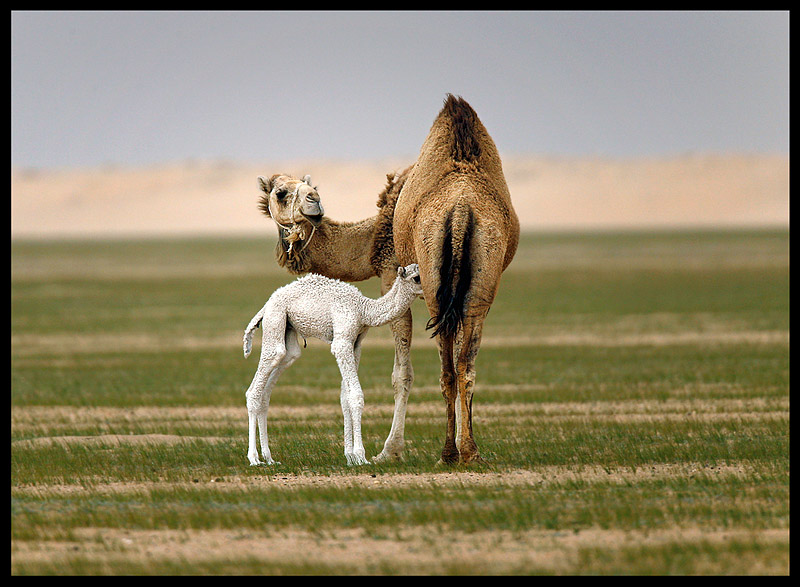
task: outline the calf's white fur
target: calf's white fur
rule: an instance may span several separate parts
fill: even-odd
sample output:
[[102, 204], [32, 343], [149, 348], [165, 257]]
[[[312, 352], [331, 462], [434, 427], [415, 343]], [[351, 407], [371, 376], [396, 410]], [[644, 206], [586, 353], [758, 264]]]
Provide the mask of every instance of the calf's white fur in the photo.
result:
[[[315, 274], [309, 274], [275, 291], [264, 306], [252, 319], [245, 330], [243, 341], [244, 357], [251, 353], [253, 331], [261, 324], [263, 332], [261, 354], [256, 373], [246, 393], [249, 427], [248, 459], [251, 465], [274, 464], [268, 444], [267, 415], [271, 393], [278, 378], [301, 354], [298, 336], [320, 339], [330, 344], [342, 376], [340, 400], [344, 418], [344, 452], [348, 465], [367, 464], [361, 433], [361, 421], [364, 399], [357, 373], [363, 339], [369, 328], [383, 325], [402, 315], [422, 291], [418, 265], [413, 264], [397, 269], [397, 277], [390, 290], [377, 300], [365, 297], [357, 288], [347, 283]], [[263, 462], [259, 459], [256, 438], [257, 429], [259, 433]]]

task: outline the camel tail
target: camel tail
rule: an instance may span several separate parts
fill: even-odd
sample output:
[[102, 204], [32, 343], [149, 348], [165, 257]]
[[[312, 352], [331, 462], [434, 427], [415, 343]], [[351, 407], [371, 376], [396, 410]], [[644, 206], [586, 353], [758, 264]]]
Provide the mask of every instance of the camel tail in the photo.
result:
[[438, 309], [437, 315], [428, 321], [425, 329], [433, 329], [432, 337], [440, 335], [447, 337], [454, 337], [463, 324], [466, 299], [472, 280], [471, 247], [475, 224], [474, 212], [467, 206], [466, 215], [459, 214], [454, 223], [455, 208], [451, 209], [445, 219], [444, 232], [442, 247], [441, 264], [439, 268], [439, 283], [436, 293], [436, 298]]
[[256, 315], [251, 320], [245, 330], [243, 340], [243, 349], [245, 358], [249, 357], [252, 349], [252, 341], [253, 333], [261, 324], [265, 309], [263, 306]]

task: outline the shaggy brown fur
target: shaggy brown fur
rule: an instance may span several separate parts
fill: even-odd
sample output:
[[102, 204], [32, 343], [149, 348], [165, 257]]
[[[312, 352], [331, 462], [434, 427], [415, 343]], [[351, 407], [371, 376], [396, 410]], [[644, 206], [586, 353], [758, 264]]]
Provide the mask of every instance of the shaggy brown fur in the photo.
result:
[[[400, 264], [419, 263], [425, 299], [432, 318], [428, 325], [437, 340], [442, 368], [440, 382], [447, 409], [447, 431], [441, 460], [446, 463], [474, 461], [480, 459], [472, 430], [472, 399], [475, 376], [474, 364], [480, 345], [483, 322], [498, 290], [501, 275], [515, 255], [519, 237], [519, 223], [513, 208], [496, 146], [475, 112], [464, 99], [448, 95], [442, 109], [434, 122], [416, 163], [408, 177], [396, 203], [393, 228], [396, 255]], [[456, 401], [458, 397], [461, 417], [456, 431]]]
[[[276, 250], [276, 258], [279, 264], [294, 274], [312, 272], [349, 282], [365, 280], [375, 276], [380, 277], [382, 294], [388, 291], [395, 279], [398, 265], [395, 253], [392, 225], [396, 201], [410, 171], [411, 167], [397, 174], [387, 174], [387, 183], [377, 200], [378, 212], [375, 216], [356, 222], [338, 222], [323, 216], [312, 236], [312, 223], [300, 215], [291, 218], [288, 199], [278, 201], [275, 190], [292, 190], [303, 181], [287, 175], [276, 175], [261, 183], [262, 195], [258, 206], [264, 214], [271, 217], [270, 208], [277, 217], [276, 221], [288, 227], [297, 224], [302, 228], [303, 237], [293, 243], [291, 252], [287, 252], [289, 245], [286, 229], [278, 227], [279, 240]], [[403, 454], [405, 411], [413, 380], [413, 370], [410, 359], [410, 349], [412, 329], [412, 316], [410, 310], [391, 323], [395, 344], [395, 359], [392, 377], [395, 401], [395, 409], [392, 426], [382, 451], [374, 460], [379, 461], [391, 458], [401, 458]]]
[[[361, 281], [391, 271], [393, 280], [398, 266], [395, 259], [392, 225], [395, 204], [400, 191], [410, 171], [411, 166], [398, 174], [387, 174], [387, 183], [377, 200], [378, 215], [356, 222], [339, 222], [323, 216], [309, 245], [304, 250], [305, 239], [298, 242], [291, 253], [287, 253], [288, 246], [286, 230], [278, 227], [279, 242], [276, 248], [276, 259], [279, 265], [288, 269], [291, 273], [298, 274], [313, 272], [345, 281]], [[271, 192], [263, 189], [258, 207], [266, 216], [271, 217], [269, 206]], [[285, 207], [273, 197], [272, 206], [278, 216], [285, 211]], [[311, 235], [312, 224], [306, 220], [300, 220], [308, 225], [304, 231], [307, 237]], [[275, 219], [285, 225], [293, 222], [287, 217]], [[273, 175], [269, 187], [279, 177], [292, 177]]]

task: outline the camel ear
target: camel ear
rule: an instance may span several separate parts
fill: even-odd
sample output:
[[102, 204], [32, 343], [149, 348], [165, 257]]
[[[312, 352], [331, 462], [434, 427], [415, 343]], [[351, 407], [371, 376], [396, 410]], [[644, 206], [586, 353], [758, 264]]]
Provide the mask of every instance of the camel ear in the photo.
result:
[[305, 175], [303, 178], [303, 180], [307, 185], [311, 186], [311, 176], [309, 175]]
[[397, 270], [397, 275], [402, 278], [406, 277], [405, 276], [405, 269], [403, 266], [399, 266]]
[[258, 176], [258, 181], [260, 189], [266, 194], [270, 194], [272, 190], [272, 180], [265, 178], [262, 176]]
[[258, 182], [259, 186], [263, 193], [259, 201], [258, 207], [267, 217], [271, 217], [271, 213], [269, 207], [269, 196], [272, 190], [272, 185], [273, 183], [271, 179], [267, 179], [262, 176], [258, 176]]

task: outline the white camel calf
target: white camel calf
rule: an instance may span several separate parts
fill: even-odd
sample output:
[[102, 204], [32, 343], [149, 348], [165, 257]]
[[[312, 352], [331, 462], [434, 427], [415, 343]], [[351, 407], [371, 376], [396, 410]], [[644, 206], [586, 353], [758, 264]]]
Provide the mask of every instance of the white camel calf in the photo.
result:
[[[341, 402], [344, 419], [344, 450], [348, 465], [367, 464], [361, 434], [361, 418], [364, 400], [357, 373], [362, 341], [369, 328], [383, 325], [403, 314], [422, 291], [418, 265], [412, 264], [397, 269], [397, 277], [390, 290], [378, 299], [367, 298], [355, 287], [347, 283], [315, 274], [309, 274], [275, 291], [264, 306], [253, 318], [245, 330], [243, 345], [245, 358], [250, 355], [253, 332], [261, 323], [263, 331], [261, 355], [255, 376], [246, 393], [249, 422], [249, 439], [248, 458], [251, 465], [274, 464], [268, 444], [267, 425], [267, 413], [272, 390], [281, 373], [293, 363], [301, 353], [297, 336], [317, 338], [329, 343], [342, 375]], [[257, 427], [259, 432], [263, 462], [259, 460], [256, 442]]]

